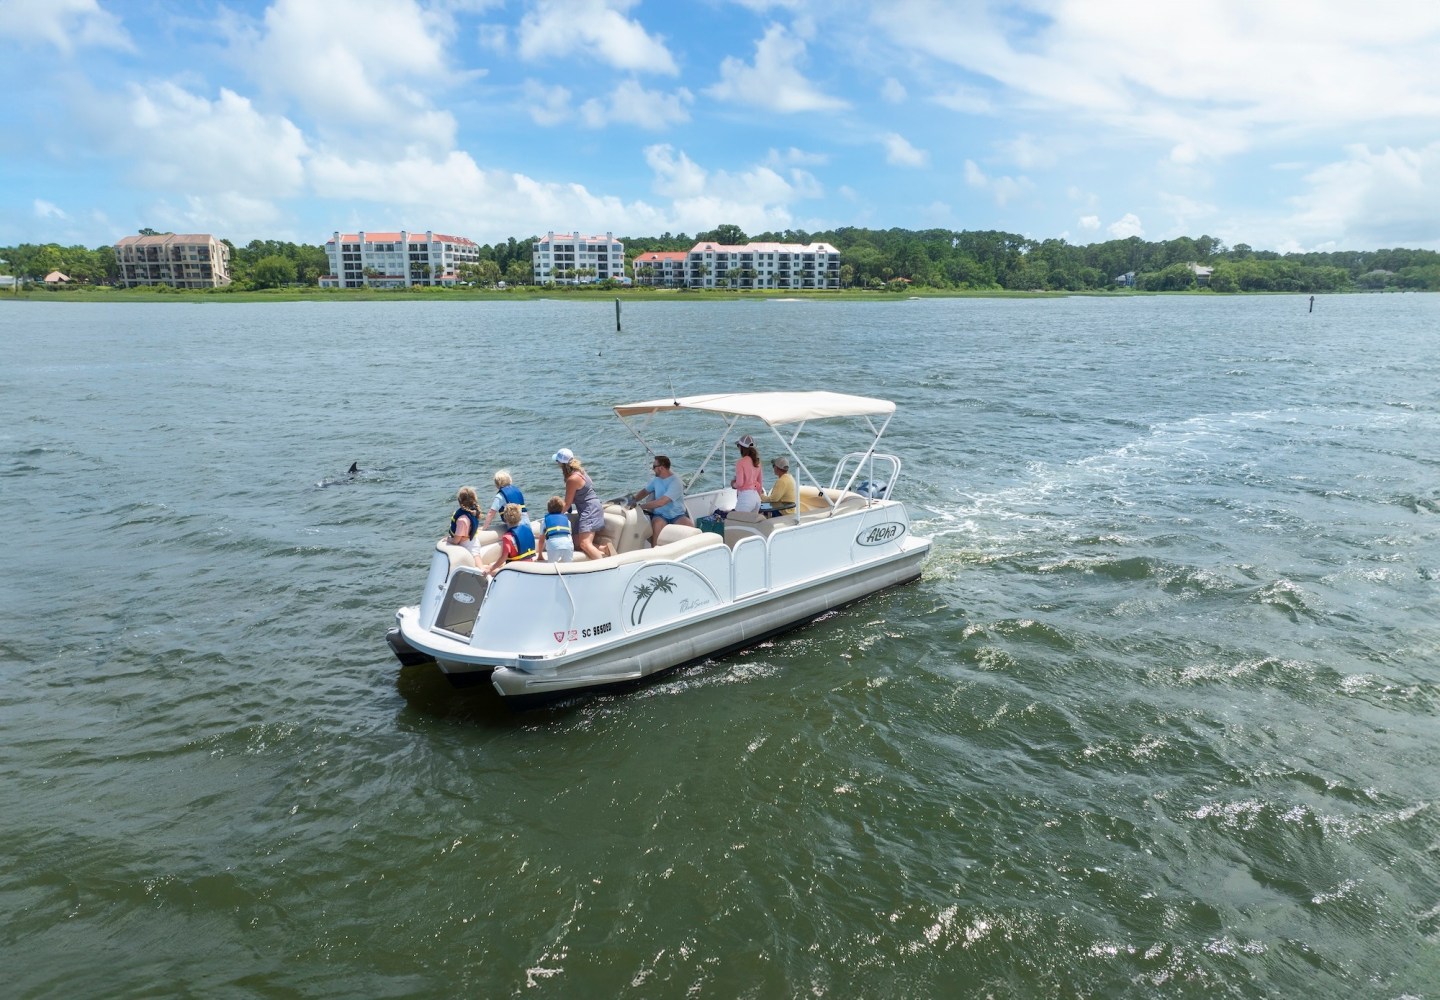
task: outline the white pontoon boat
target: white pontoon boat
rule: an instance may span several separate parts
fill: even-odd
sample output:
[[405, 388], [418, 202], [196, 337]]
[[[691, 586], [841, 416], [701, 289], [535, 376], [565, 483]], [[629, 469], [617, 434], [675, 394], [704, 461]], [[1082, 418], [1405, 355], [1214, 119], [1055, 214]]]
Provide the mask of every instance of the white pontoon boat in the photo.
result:
[[[420, 605], [400, 609], [387, 639], [403, 665], [433, 661], [455, 681], [488, 674], [499, 695], [518, 703], [547, 700], [563, 693], [634, 681], [674, 667], [748, 646], [886, 587], [916, 580], [931, 542], [913, 535], [906, 507], [893, 496], [901, 468], [900, 458], [876, 450], [896, 407], [891, 401], [826, 392], [778, 392], [703, 395], [619, 405], [613, 410], [652, 456], [644, 434], [654, 420], [695, 411], [719, 417], [724, 429], [686, 491], [687, 512], [697, 521], [713, 513], [728, 491], [727, 447], [738, 422], [759, 420], [773, 432], [774, 445], [763, 450], [788, 454], [799, 489], [798, 509], [773, 517], [735, 512], [703, 529], [669, 524], [651, 548], [649, 518], [622, 501], [607, 502], [601, 539], [609, 541], [617, 555], [588, 562], [579, 552], [572, 563], [522, 562], [509, 565], [489, 580], [466, 549], [437, 541]], [[823, 488], [793, 447], [807, 423], [853, 417], [867, 428], [868, 448], [842, 455]], [[480, 566], [495, 560], [499, 535], [482, 532]], [[713, 459], [723, 480], [710, 490], [695, 491]]]

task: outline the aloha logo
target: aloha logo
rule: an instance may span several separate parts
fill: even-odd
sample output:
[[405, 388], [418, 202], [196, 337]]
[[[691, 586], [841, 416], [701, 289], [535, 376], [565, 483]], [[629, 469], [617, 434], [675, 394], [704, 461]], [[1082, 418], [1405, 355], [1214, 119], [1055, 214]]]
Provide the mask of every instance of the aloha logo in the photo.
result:
[[870, 546], [881, 545], [895, 540], [905, 532], [905, 526], [899, 522], [885, 522], [861, 531], [856, 537], [856, 543], [862, 546]]
[[675, 581], [669, 576], [656, 576], [649, 579], [636, 587], [634, 591], [635, 599], [630, 615], [631, 625], [641, 625], [647, 607], [655, 593], [672, 593], [675, 588]]

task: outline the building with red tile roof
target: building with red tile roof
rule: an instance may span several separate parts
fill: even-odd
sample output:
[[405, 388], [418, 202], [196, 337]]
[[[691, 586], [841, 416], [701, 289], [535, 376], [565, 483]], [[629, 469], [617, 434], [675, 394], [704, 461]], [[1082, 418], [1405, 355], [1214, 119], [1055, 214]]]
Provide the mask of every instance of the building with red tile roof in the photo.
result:
[[368, 287], [391, 288], [418, 286], [452, 286], [465, 280], [459, 273], [460, 266], [479, 262], [479, 246], [468, 238], [426, 231], [422, 234], [403, 230], [379, 232], [369, 231], [347, 234], [336, 231], [325, 246], [331, 272], [318, 280], [321, 287], [354, 288]]
[[688, 257], [687, 251], [677, 251], [669, 252], [653, 251], [637, 255], [632, 262], [632, 270], [636, 284], [657, 287], [686, 287], [686, 265]]
[[784, 244], [772, 242], [754, 242], [740, 245], [699, 242], [687, 252], [656, 252], [638, 255], [633, 263], [637, 284], [668, 287], [815, 290], [839, 290], [840, 252], [828, 243], [802, 244]]

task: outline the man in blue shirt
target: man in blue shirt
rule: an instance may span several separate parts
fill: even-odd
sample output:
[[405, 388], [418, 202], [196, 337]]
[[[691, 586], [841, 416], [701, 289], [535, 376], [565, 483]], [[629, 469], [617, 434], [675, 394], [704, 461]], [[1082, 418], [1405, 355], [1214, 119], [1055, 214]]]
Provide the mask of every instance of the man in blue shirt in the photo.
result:
[[694, 522], [686, 513], [680, 478], [672, 472], [670, 459], [663, 455], [656, 455], [653, 461], [652, 468], [654, 476], [645, 488], [633, 495], [632, 500], [639, 503], [641, 510], [649, 514], [652, 522], [652, 546], [658, 546], [660, 533], [667, 524], [677, 524], [694, 527]]

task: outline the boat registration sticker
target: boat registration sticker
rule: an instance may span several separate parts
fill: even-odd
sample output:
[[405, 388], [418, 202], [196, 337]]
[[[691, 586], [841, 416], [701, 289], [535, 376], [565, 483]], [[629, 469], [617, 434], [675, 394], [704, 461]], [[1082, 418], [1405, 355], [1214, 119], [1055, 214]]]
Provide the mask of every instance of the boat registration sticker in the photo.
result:
[[581, 629], [557, 630], [551, 633], [557, 643], [572, 642], [584, 638], [591, 638], [604, 635], [613, 630], [613, 622], [605, 622]]
[[864, 529], [856, 536], [856, 543], [862, 546], [875, 546], [894, 541], [905, 533], [905, 525], [900, 522], [884, 522]]

